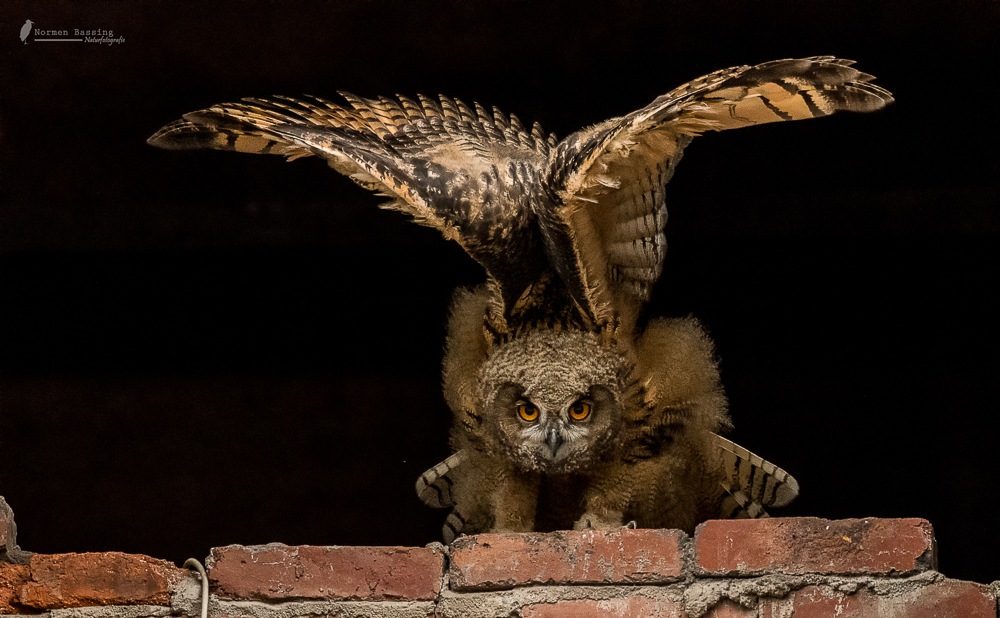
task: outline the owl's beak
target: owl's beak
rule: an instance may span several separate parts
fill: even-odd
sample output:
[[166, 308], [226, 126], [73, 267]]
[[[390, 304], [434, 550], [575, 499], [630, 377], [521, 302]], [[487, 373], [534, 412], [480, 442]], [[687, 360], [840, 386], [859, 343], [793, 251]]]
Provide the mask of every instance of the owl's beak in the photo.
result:
[[547, 436], [546, 443], [549, 447], [554, 459], [559, 447], [565, 442], [558, 427], [550, 428]]

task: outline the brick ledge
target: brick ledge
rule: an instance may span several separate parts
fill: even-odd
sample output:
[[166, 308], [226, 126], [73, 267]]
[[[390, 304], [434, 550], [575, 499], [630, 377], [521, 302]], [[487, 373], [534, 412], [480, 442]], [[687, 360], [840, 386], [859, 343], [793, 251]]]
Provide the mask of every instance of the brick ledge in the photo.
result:
[[[437, 543], [424, 547], [335, 547], [270, 545], [214, 547], [206, 563], [211, 587], [210, 616], [217, 617], [285, 618], [296, 615], [370, 616], [392, 618], [419, 616], [460, 617], [657, 616], [683, 618], [852, 616], [997, 618], [998, 583], [991, 586], [948, 579], [937, 572], [937, 549], [932, 527], [925, 519], [859, 519], [780, 518], [760, 520], [712, 520], [699, 526], [693, 538], [677, 530], [629, 530], [477, 535], [458, 539], [449, 549]], [[200, 611], [199, 575], [148, 556], [110, 553], [31, 555], [26, 564], [0, 564], [0, 614], [52, 614], [53, 618], [138, 618], [142, 616], [197, 616]]]

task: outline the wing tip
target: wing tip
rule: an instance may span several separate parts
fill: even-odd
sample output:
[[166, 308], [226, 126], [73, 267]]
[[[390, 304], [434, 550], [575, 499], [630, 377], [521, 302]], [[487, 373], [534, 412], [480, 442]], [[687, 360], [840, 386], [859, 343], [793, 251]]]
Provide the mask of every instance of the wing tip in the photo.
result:
[[206, 144], [212, 141], [211, 136], [216, 132], [185, 119], [172, 122], [158, 130], [146, 140], [147, 144], [158, 148], [170, 150], [190, 150], [210, 147]]
[[786, 472], [786, 477], [782, 483], [777, 489], [773, 497], [768, 506], [781, 508], [788, 505], [798, 497], [800, 489], [797, 480]]

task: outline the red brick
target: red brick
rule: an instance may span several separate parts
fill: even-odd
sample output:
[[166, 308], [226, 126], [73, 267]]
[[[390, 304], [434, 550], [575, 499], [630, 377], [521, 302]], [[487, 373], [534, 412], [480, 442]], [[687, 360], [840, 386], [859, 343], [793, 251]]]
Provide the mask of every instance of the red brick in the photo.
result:
[[771, 572], [794, 574], [818, 573], [823, 574], [863, 574], [910, 573], [937, 568], [936, 546], [931, 525], [924, 519], [863, 519], [827, 520], [816, 518], [774, 518], [757, 520], [711, 520], [698, 527], [695, 536], [698, 573], [704, 575], [755, 575]]
[[758, 618], [758, 613], [756, 608], [746, 608], [735, 602], [726, 598], [710, 608], [701, 618]]
[[20, 592], [20, 603], [34, 608], [45, 609], [109, 605], [169, 605], [172, 586], [190, 573], [166, 561], [143, 556], [112, 552], [100, 553], [33, 555], [29, 564], [31, 580], [23, 585]]
[[855, 594], [845, 595], [826, 587], [808, 586], [793, 593], [785, 599], [761, 599], [760, 618], [827, 618], [831, 616], [844, 618], [996, 618], [996, 600], [988, 586], [968, 582], [949, 580], [893, 595], [878, 595], [869, 589], [863, 589]]
[[625, 598], [605, 600], [576, 600], [530, 605], [523, 608], [521, 614], [522, 618], [629, 618], [633, 617], [666, 618], [687, 618], [681, 604], [635, 596]]
[[552, 533], [484, 534], [460, 538], [453, 543], [450, 554], [450, 581], [452, 589], [459, 591], [508, 589], [519, 586], [538, 584], [651, 584], [675, 582], [683, 576], [682, 540], [687, 537], [681, 531], [652, 529], [624, 530], [613, 531], [565, 531]]
[[24, 613], [25, 608], [19, 605], [20, 588], [30, 580], [30, 571], [28, 565], [12, 565], [0, 563], [0, 614], [9, 614]]
[[217, 593], [224, 598], [259, 600], [305, 599], [367, 600], [435, 600], [440, 592], [444, 566], [443, 552], [434, 549], [407, 547], [347, 547], [291, 546], [273, 544], [253, 547], [233, 546], [212, 549], [209, 561], [209, 578]]

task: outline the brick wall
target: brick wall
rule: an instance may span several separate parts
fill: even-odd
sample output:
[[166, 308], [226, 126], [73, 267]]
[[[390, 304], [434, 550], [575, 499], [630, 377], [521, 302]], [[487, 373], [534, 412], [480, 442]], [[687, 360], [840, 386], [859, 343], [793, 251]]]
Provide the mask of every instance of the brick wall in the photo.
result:
[[[388, 617], [526, 617], [654, 616], [676, 618], [943, 617], [996, 618], [998, 586], [951, 580], [936, 571], [937, 550], [931, 525], [923, 519], [850, 519], [787, 518], [763, 520], [709, 521], [699, 527], [692, 538], [677, 530], [632, 530], [482, 535], [459, 538], [449, 549], [437, 543], [424, 547], [231, 546], [212, 549], [206, 561], [211, 589], [209, 614], [214, 617], [290, 618], [294, 616]], [[0, 564], [0, 614], [49, 614], [54, 618], [138, 618], [144, 616], [198, 616], [200, 612], [200, 575], [147, 556], [112, 553], [21, 555], [22, 564]], [[15, 547], [12, 535], [0, 536], [0, 561]]]

